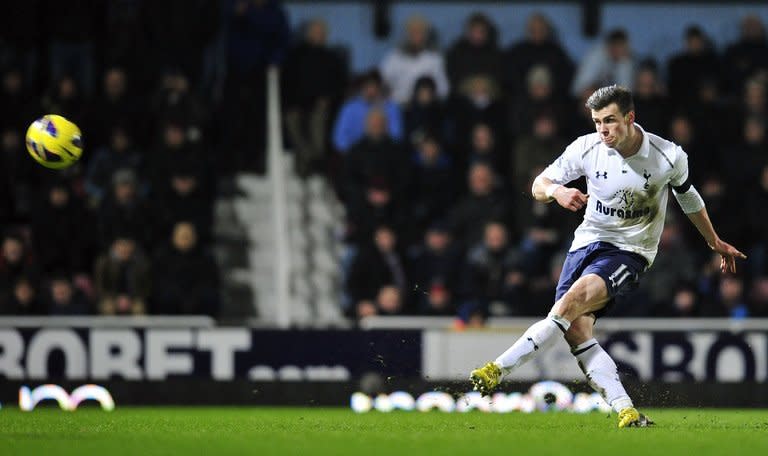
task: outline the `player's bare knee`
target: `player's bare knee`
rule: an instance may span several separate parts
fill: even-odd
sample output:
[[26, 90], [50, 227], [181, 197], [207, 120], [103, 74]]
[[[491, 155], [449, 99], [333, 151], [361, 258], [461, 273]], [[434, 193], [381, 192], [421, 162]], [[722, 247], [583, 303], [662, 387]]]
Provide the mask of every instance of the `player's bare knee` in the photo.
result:
[[576, 346], [592, 338], [593, 334], [592, 327], [593, 329], [594, 319], [590, 316], [582, 316], [572, 321], [570, 326], [564, 337], [571, 347]]
[[582, 308], [585, 301], [586, 295], [581, 287], [574, 286], [559, 299], [552, 308], [552, 313], [562, 316], [572, 322], [578, 317], [584, 313]]
[[572, 321], [581, 316], [598, 310], [603, 307], [608, 300], [608, 295], [605, 283], [601, 277], [595, 274], [588, 274], [576, 281], [573, 285], [552, 308], [552, 312], [565, 318]]

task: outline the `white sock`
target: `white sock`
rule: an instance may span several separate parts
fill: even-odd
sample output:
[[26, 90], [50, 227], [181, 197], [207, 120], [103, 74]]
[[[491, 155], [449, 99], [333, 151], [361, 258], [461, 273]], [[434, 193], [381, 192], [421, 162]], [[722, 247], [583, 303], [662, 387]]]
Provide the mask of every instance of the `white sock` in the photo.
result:
[[527, 329], [523, 335], [509, 348], [494, 361], [502, 370], [505, 374], [510, 372], [513, 369], [523, 364], [533, 357], [537, 351], [547, 348], [555, 342], [557, 336], [561, 336], [567, 331], [570, 326], [569, 321], [557, 315], [550, 314], [548, 317], [535, 323]]
[[592, 338], [572, 348], [572, 354], [577, 358], [579, 366], [586, 376], [591, 387], [600, 394], [613, 409], [618, 412], [627, 407], [633, 407], [633, 403], [627, 394], [618, 376], [617, 366], [611, 357], [599, 344], [596, 339]]

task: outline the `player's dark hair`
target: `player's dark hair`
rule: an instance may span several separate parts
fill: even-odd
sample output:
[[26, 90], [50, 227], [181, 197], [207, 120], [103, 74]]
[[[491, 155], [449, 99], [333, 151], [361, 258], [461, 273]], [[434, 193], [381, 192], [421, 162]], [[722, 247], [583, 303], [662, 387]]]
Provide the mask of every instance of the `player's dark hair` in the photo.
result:
[[635, 109], [631, 91], [625, 87], [618, 85], [612, 85], [597, 89], [587, 100], [585, 104], [587, 108], [595, 111], [603, 109], [613, 103], [616, 103], [621, 113], [626, 114]]

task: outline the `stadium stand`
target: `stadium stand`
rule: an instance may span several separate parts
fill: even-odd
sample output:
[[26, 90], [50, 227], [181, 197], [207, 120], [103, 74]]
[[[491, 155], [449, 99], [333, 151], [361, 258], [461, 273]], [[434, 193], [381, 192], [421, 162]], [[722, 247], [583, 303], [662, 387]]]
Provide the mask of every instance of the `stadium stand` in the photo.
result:
[[[140, 314], [203, 314], [221, 318], [266, 317], [278, 304], [271, 290], [269, 236], [258, 229], [271, 216], [258, 205], [265, 199], [266, 68], [281, 66], [283, 119], [289, 159], [289, 217], [294, 217], [291, 281], [300, 308], [296, 322], [353, 320], [368, 315], [455, 315], [459, 325], [481, 325], [489, 317], [541, 315], [547, 310], [576, 218], [528, 198], [529, 181], [575, 137], [592, 129], [582, 99], [597, 86], [620, 81], [634, 88], [639, 124], [681, 144], [691, 157], [692, 175], [721, 234], [750, 255], [738, 274], [720, 278], [716, 261], [672, 202], [656, 262], [638, 294], [614, 308], [616, 317], [697, 316], [742, 318], [768, 315], [768, 231], [764, 208], [768, 207], [768, 46], [764, 25], [757, 16], [744, 16], [737, 41], [717, 43], [698, 25], [680, 25], [681, 51], [663, 62], [632, 53], [633, 37], [626, 29], [611, 30], [584, 55], [570, 55], [555, 27], [544, 14], [530, 16], [523, 39], [502, 44], [493, 17], [480, 12], [467, 16], [462, 37], [442, 48], [428, 17], [416, 15], [401, 24], [406, 41], [383, 54], [378, 66], [353, 73], [348, 42], [339, 47], [328, 43], [329, 18], [318, 19], [292, 31], [284, 7], [278, 2], [165, 2], [102, 2], [67, 1], [68, 28], [38, 28], [32, 37], [12, 25], [64, 13], [34, 1], [10, 8], [0, 28], [0, 220], [3, 238], [0, 259], [0, 313], [13, 315]], [[81, 125], [88, 149], [79, 165], [57, 174], [38, 167], [25, 155], [23, 138], [26, 124], [43, 113], [59, 113]], [[131, 40], [140, 40], [151, 55], [140, 55]]]

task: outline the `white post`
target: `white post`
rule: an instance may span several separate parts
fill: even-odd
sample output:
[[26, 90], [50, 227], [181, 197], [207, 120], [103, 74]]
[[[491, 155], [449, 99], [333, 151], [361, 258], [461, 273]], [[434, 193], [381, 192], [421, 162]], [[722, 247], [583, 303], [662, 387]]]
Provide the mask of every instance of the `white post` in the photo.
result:
[[284, 328], [290, 326], [291, 305], [289, 276], [290, 272], [287, 222], [285, 168], [283, 157], [284, 151], [282, 137], [279, 73], [279, 69], [273, 66], [268, 69], [267, 86], [267, 119], [268, 125], [267, 134], [268, 170], [272, 192], [273, 214], [273, 224], [275, 244], [275, 259], [274, 263], [276, 284], [276, 296], [277, 302], [275, 306], [268, 306], [276, 309], [276, 315], [264, 317], [275, 322], [278, 327]]

